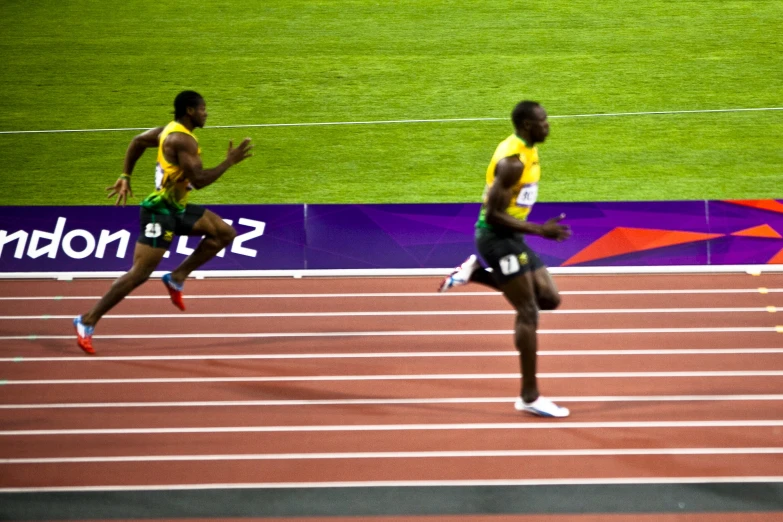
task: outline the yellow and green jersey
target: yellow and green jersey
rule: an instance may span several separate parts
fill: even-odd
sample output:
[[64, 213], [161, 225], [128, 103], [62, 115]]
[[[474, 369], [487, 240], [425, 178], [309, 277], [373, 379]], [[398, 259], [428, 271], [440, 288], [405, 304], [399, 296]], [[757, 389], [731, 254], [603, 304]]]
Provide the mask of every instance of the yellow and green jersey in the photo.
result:
[[[198, 142], [194, 134], [184, 126], [176, 121], [171, 121], [163, 130], [159, 138], [159, 143], [156, 168], [156, 190], [141, 202], [141, 206], [162, 214], [178, 213], [184, 211], [187, 201], [188, 194], [192, 187], [189, 181], [184, 175], [184, 169], [178, 165], [173, 164], [166, 160], [163, 150], [164, 141], [173, 132], [183, 133], [192, 137]], [[197, 154], [201, 154], [200, 147]]]
[[512, 197], [506, 212], [512, 216], [523, 221], [527, 219], [537, 198], [538, 190], [538, 183], [540, 179], [540, 169], [538, 151], [537, 146], [530, 147], [520, 138], [513, 133], [497, 146], [486, 172], [486, 184], [484, 192], [482, 205], [476, 227], [480, 228], [493, 229], [491, 225], [486, 222], [486, 203], [489, 190], [494, 182], [497, 163], [504, 158], [517, 156], [524, 165], [522, 176], [512, 189]]

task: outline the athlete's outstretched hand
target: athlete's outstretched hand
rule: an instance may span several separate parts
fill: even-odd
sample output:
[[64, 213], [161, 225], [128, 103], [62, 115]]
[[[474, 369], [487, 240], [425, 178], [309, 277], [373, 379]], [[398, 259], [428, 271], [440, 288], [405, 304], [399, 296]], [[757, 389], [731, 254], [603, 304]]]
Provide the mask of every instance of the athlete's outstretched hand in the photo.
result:
[[130, 180], [125, 177], [119, 177], [114, 185], [106, 188], [106, 191], [110, 191], [106, 198], [112, 198], [116, 195], [115, 206], [122, 205], [120, 206], [125, 206], [128, 197], [133, 197], [130, 182]]
[[565, 218], [565, 214], [561, 214], [558, 216], [547, 220], [542, 227], [542, 231], [541, 235], [546, 238], [562, 241], [571, 236], [571, 230], [569, 226], [560, 224], [560, 222]]
[[233, 140], [230, 140], [227, 154], [227, 158], [232, 165], [234, 165], [253, 155], [249, 152], [253, 149], [250, 138], [245, 138], [237, 148], [233, 148]]

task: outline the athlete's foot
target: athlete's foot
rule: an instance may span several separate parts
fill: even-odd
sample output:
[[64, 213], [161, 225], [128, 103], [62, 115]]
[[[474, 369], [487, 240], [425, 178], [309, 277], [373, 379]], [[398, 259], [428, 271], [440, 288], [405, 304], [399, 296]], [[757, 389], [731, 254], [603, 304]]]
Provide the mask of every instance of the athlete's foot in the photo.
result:
[[440, 292], [445, 292], [454, 287], [464, 285], [468, 283], [473, 272], [480, 266], [475, 255], [472, 255], [461, 264], [461, 265], [457, 267], [447, 276], [443, 280], [438, 290]]
[[162, 276], [162, 281], [169, 293], [172, 303], [178, 308], [184, 312], [185, 307], [182, 293], [184, 289], [184, 284], [179, 284], [173, 281], [170, 273], [167, 273]]
[[77, 334], [77, 344], [84, 352], [91, 355], [96, 353], [92, 345], [92, 337], [94, 330], [94, 326], [86, 325], [82, 322], [82, 316], [78, 316], [73, 319], [73, 323]]
[[560, 418], [569, 416], [570, 412], [567, 408], [558, 406], [550, 400], [540, 396], [537, 399], [529, 403], [524, 401], [522, 398], [517, 398], [515, 405], [515, 410], [528, 412], [538, 416], [547, 417], [558, 417]]

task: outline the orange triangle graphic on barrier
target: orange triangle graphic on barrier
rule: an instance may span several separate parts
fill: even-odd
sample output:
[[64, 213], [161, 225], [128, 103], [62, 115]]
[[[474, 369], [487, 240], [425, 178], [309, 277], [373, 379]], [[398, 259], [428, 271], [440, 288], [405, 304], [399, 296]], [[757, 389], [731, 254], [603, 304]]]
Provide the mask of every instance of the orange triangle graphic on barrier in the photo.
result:
[[707, 240], [723, 236], [723, 234], [715, 234], [652, 229], [643, 229], [619, 227], [612, 230], [564, 262], [561, 266], [567, 266], [619, 255], [676, 245]]
[[769, 260], [768, 259], [767, 264], [783, 264], [783, 249], [781, 249], [778, 253]]
[[775, 200], [728, 200], [725, 202], [740, 205], [779, 213], [783, 213], [783, 204]]
[[780, 234], [767, 224], [765, 224], [735, 232], [730, 235], [735, 236], [750, 237], [771, 238], [779, 238], [783, 237]]

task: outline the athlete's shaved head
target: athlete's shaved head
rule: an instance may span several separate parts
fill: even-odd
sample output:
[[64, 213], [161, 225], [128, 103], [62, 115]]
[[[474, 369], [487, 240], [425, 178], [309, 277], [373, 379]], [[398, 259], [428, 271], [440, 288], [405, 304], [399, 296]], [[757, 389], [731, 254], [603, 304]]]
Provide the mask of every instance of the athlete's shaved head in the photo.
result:
[[536, 108], [540, 107], [540, 103], [533, 101], [529, 101], [525, 100], [518, 103], [514, 108], [511, 114], [512, 123], [516, 129], [521, 129], [525, 120], [537, 119], [535, 112]]
[[175, 119], [179, 119], [187, 115], [187, 109], [189, 108], [198, 109], [199, 105], [204, 103], [203, 97], [196, 91], [181, 91], [176, 97], [174, 101], [175, 114], [174, 115]]
[[543, 142], [549, 134], [549, 125], [546, 112], [542, 106], [537, 102], [533, 101], [522, 101], [515, 106], [512, 112], [511, 116], [515, 131], [517, 135], [530, 145]]

